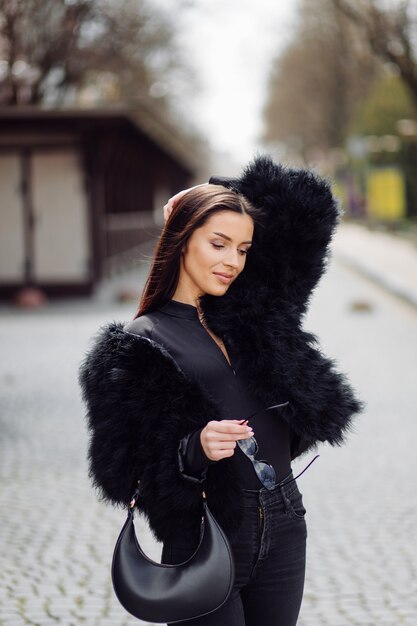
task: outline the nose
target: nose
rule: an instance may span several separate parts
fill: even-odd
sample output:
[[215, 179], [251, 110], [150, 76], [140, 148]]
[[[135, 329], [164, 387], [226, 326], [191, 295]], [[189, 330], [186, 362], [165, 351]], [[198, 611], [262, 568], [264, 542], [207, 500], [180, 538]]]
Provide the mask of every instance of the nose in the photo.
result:
[[239, 255], [238, 250], [234, 251], [233, 250], [229, 252], [227, 256], [224, 260], [224, 264], [229, 267], [238, 268], [239, 266], [239, 258], [238, 253]]

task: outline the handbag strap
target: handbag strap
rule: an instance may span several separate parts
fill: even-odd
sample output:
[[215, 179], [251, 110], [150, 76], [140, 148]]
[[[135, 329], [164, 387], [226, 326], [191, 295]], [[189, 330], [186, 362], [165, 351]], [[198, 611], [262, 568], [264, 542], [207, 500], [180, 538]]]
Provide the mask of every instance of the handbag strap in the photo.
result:
[[131, 498], [128, 508], [132, 513], [139, 497], [139, 490], [140, 480], [138, 480], [136, 489]]
[[[128, 506], [128, 509], [129, 513], [133, 514], [134, 509], [139, 498], [139, 496], [140, 480], [138, 480], [136, 489], [132, 496]], [[202, 490], [202, 497], [204, 502], [208, 501], [207, 500], [206, 494], [204, 490]]]

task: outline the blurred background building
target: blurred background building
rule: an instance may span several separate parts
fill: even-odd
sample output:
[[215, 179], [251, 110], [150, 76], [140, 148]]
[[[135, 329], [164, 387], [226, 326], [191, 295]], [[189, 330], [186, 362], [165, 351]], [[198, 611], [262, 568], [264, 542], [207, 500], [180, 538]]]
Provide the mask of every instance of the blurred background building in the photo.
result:
[[0, 191], [2, 199], [2, 228], [0, 232], [0, 295], [11, 296], [22, 284], [35, 285], [51, 296], [88, 294], [101, 278], [126, 269], [137, 260], [137, 249], [145, 242], [158, 234], [162, 221], [161, 207], [177, 189], [187, 186], [198, 168], [198, 152], [191, 146], [186, 149], [184, 139], [146, 108], [137, 106], [131, 111], [123, 108], [75, 109], [62, 108], [49, 110], [25, 105], [0, 109]]

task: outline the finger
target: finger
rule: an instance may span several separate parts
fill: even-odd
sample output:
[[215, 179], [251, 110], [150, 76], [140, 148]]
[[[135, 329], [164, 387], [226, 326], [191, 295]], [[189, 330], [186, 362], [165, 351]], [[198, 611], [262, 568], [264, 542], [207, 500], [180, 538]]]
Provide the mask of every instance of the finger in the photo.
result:
[[188, 189], [182, 190], [174, 195], [169, 199], [168, 204], [170, 204], [174, 207], [177, 202], [189, 191], [194, 188], [190, 188]]
[[246, 433], [242, 434], [224, 434], [217, 438], [216, 437], [210, 438], [206, 441], [212, 445], [220, 444], [221, 445], [232, 442], [234, 443], [240, 440], [248, 439], [254, 436], [254, 433]]
[[239, 433], [246, 432], [253, 429], [249, 425], [245, 424], [241, 424], [239, 420], [222, 420], [217, 422], [215, 421], [210, 424], [211, 428], [219, 432], [228, 433]]
[[202, 183], [178, 192], [170, 198], [167, 204], [171, 204], [174, 208], [175, 205], [181, 197], [190, 191], [198, 187], [207, 185], [210, 183]]
[[163, 211], [165, 221], [167, 221], [168, 218], [172, 211], [173, 207], [168, 205], [166, 205], [164, 206]]
[[206, 435], [207, 441], [230, 441], [249, 437], [253, 435], [255, 431], [244, 428], [243, 430], [231, 432], [215, 430], [216, 429], [207, 429]]
[[211, 447], [211, 448], [216, 450], [227, 449], [232, 449], [236, 447], [236, 441], [234, 440], [222, 440], [218, 441], [213, 441]]

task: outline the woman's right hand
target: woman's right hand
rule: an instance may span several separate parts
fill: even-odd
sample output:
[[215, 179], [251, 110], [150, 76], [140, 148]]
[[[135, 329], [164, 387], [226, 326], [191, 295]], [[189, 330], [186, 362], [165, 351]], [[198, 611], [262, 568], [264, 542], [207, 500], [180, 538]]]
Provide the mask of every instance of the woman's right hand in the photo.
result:
[[211, 420], [202, 430], [200, 436], [201, 444], [206, 455], [211, 461], [218, 461], [224, 458], [233, 456], [236, 446], [236, 441], [242, 439], [251, 438], [254, 434], [252, 428], [248, 426], [240, 420], [220, 420], [222, 421]]
[[177, 193], [169, 199], [163, 208], [164, 217], [164, 221], [167, 222], [169, 216], [177, 203], [183, 195], [199, 186], [207, 185], [210, 183], [201, 183], [203, 184], [196, 185], [192, 187], [188, 188]]

